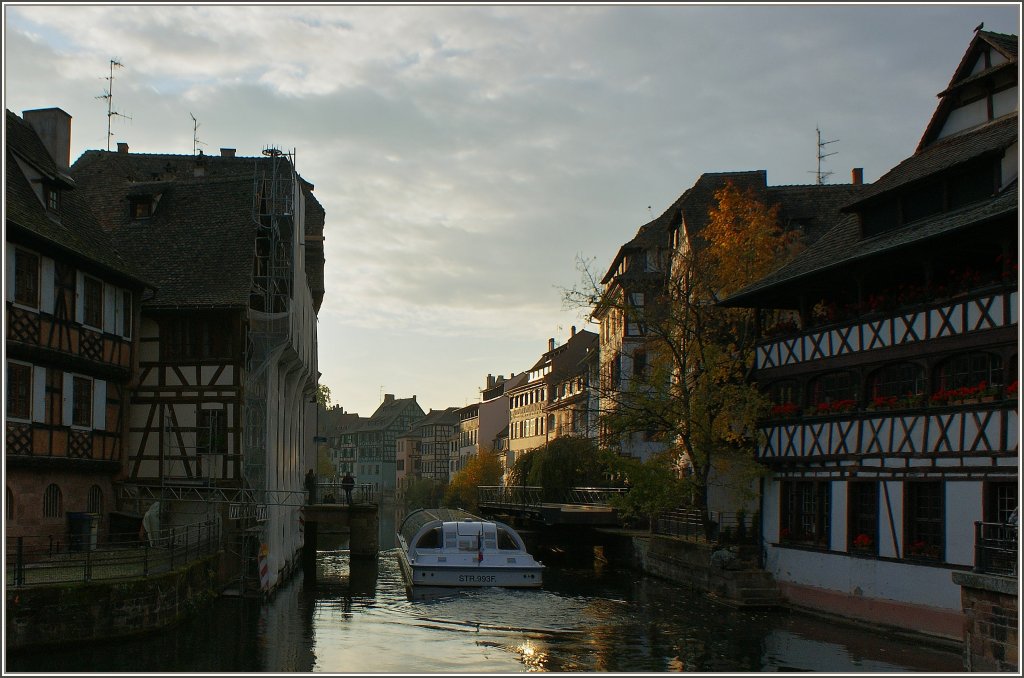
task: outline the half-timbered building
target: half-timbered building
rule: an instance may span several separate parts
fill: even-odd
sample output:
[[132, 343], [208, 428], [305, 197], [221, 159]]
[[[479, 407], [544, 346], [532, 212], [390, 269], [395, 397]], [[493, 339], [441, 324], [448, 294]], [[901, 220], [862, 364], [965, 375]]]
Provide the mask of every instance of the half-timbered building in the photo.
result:
[[770, 471], [764, 483], [762, 515], [768, 567], [792, 603], [853, 617], [959, 639], [962, 625], [961, 593], [950, 574], [976, 565], [976, 523], [1005, 524], [1017, 505], [1019, 437], [1019, 294], [1017, 255], [1019, 246], [1017, 37], [980, 31], [971, 41], [913, 155], [894, 167], [844, 208], [844, 217], [816, 243], [783, 268], [726, 300], [732, 306], [791, 310], [796, 322], [764, 328], [756, 359], [756, 379], [774, 401], [771, 417], [763, 423], [758, 459]]
[[6, 532], [8, 536], [51, 536], [58, 544], [68, 535], [68, 516], [81, 516], [82, 523], [71, 528], [95, 529], [103, 539], [109, 513], [115, 508], [114, 483], [121, 475], [126, 454], [127, 406], [136, 355], [139, 299], [149, 290], [142, 275], [118, 254], [109, 235], [103, 232], [68, 172], [72, 116], [57, 108], [24, 111], [22, 118], [6, 110], [6, 202], [5, 267], [6, 387], [5, 428]]
[[143, 502], [160, 500], [163, 521], [190, 522], [213, 514], [224, 518], [232, 538], [227, 545], [253, 576], [256, 555], [262, 551], [269, 571], [262, 584], [271, 588], [292, 565], [301, 543], [298, 515], [305, 471], [315, 466], [316, 315], [322, 296], [324, 211], [312, 193], [314, 187], [296, 173], [293, 154], [267, 148], [260, 157], [236, 157], [234, 149], [221, 149], [220, 156], [131, 153], [124, 143], [115, 152], [86, 151], [70, 170], [100, 222], [120, 251], [156, 283], [158, 290], [142, 299], [138, 374], [131, 402], [126, 456], [127, 489]]

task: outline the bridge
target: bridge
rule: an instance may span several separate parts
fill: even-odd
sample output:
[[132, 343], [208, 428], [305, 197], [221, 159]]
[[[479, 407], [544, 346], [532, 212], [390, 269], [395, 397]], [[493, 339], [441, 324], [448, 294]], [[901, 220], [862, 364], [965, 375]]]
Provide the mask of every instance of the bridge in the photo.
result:
[[617, 526], [621, 524], [617, 510], [610, 505], [610, 498], [628, 492], [626, 488], [575, 487], [567, 491], [563, 502], [544, 502], [543, 497], [543, 488], [535, 486], [478, 486], [478, 507], [483, 516], [508, 515], [525, 520], [541, 523], [547, 526]]

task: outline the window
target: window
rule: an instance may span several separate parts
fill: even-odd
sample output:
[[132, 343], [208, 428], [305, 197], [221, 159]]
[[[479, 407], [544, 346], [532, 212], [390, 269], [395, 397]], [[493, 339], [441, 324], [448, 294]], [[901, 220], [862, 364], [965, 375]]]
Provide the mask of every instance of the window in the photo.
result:
[[58, 212], [60, 208], [60, 192], [56, 187], [50, 186], [44, 186], [43, 190], [46, 207], [48, 211]]
[[944, 516], [943, 483], [938, 481], [904, 483], [904, 556], [912, 558], [923, 558], [941, 560], [943, 556], [944, 536]]
[[85, 275], [84, 279], [83, 322], [87, 325], [98, 328], [102, 328], [103, 314], [103, 284], [98, 280]]
[[90, 487], [87, 500], [87, 512], [95, 514], [102, 514], [103, 510], [103, 493], [101, 488], [97, 484]]
[[153, 211], [153, 199], [149, 196], [134, 196], [129, 198], [130, 208], [130, 218], [134, 220], [151, 218]]
[[60, 518], [63, 512], [62, 499], [62, 494], [60, 488], [55, 484], [50, 484], [45, 490], [43, 496], [43, 515], [47, 518]]
[[16, 248], [14, 266], [15, 270], [14, 283], [14, 302], [34, 308], [39, 308], [39, 258], [36, 254]]
[[92, 380], [88, 378], [75, 376], [73, 380], [72, 417], [72, 426], [90, 427], [92, 420]]
[[216, 410], [200, 409], [198, 413], [196, 439], [197, 453], [204, 454], [223, 454], [227, 452], [227, 438], [225, 410]]
[[161, 357], [166, 359], [189, 360], [214, 360], [231, 358], [235, 348], [235, 338], [234, 323], [231, 318], [192, 315], [188, 317], [178, 317], [166, 318], [160, 322], [160, 343]]
[[633, 354], [633, 376], [635, 379], [642, 380], [646, 378], [647, 374], [647, 357], [646, 352], [638, 351]]
[[1010, 482], [989, 482], [984, 485], [984, 522], [1004, 524], [1008, 522], [1013, 510], [1017, 508], [1018, 496], [1016, 483]]
[[973, 387], [984, 381], [988, 386], [999, 385], [1003, 383], [1001, 358], [997, 355], [979, 352], [956, 356], [938, 367], [935, 392], [966, 387]]
[[875, 372], [870, 379], [868, 386], [868, 394], [870, 398], [901, 398], [923, 394], [925, 390], [924, 369], [912, 363], [895, 363], [884, 367]]
[[849, 372], [833, 372], [821, 376], [812, 381], [810, 387], [810, 404], [817, 406], [842, 402], [856, 401], [856, 380], [853, 374]]
[[7, 417], [26, 420], [31, 418], [32, 384], [32, 366], [20, 363], [7, 362]]
[[780, 542], [795, 543], [829, 548], [830, 503], [830, 483], [826, 481], [782, 481]]
[[6, 488], [6, 494], [5, 517], [7, 521], [13, 520], [14, 506], [14, 502], [13, 493], [10, 487], [8, 485]]
[[849, 482], [848, 486], [848, 550], [856, 552], [866, 552], [877, 554], [878, 528], [878, 482]]
[[121, 335], [125, 337], [131, 337], [133, 320], [132, 313], [132, 293], [128, 290], [121, 290], [121, 298], [122, 310], [121, 317]]

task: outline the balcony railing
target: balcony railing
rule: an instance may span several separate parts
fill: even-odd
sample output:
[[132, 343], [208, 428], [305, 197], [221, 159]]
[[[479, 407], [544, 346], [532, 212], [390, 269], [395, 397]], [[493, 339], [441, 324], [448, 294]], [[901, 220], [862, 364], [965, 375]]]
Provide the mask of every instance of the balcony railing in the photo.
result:
[[1017, 577], [1018, 551], [1018, 529], [1016, 525], [1001, 523], [995, 523], [975, 522], [975, 563], [974, 570], [980, 573], [993, 574]]

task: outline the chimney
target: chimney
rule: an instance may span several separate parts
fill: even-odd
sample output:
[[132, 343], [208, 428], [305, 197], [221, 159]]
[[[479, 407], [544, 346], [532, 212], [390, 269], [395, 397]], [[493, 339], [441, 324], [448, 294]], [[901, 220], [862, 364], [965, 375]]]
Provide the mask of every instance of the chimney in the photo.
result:
[[853, 185], [863, 185], [863, 168], [853, 168], [851, 174], [851, 180]]
[[489, 389], [494, 387], [495, 383], [495, 379], [493, 375], [488, 373], [486, 381], [486, 388]]
[[548, 351], [550, 351], [554, 350], [555, 346], [555, 339], [553, 338], [549, 338], [548, 343]]
[[395, 398], [394, 394], [385, 394], [384, 397], [384, 404], [389, 404], [394, 402]]
[[232, 148], [220, 148], [221, 157], [226, 158], [235, 158], [236, 149]]
[[23, 111], [23, 119], [33, 128], [57, 166], [61, 170], [68, 170], [70, 163], [71, 116], [60, 108], [47, 108]]
[[117, 152], [126, 154], [129, 153], [129, 147], [128, 143], [124, 142], [117, 142]]
[[576, 328], [575, 326], [571, 326], [571, 332], [570, 336], [572, 337], [575, 336], [576, 332]]

